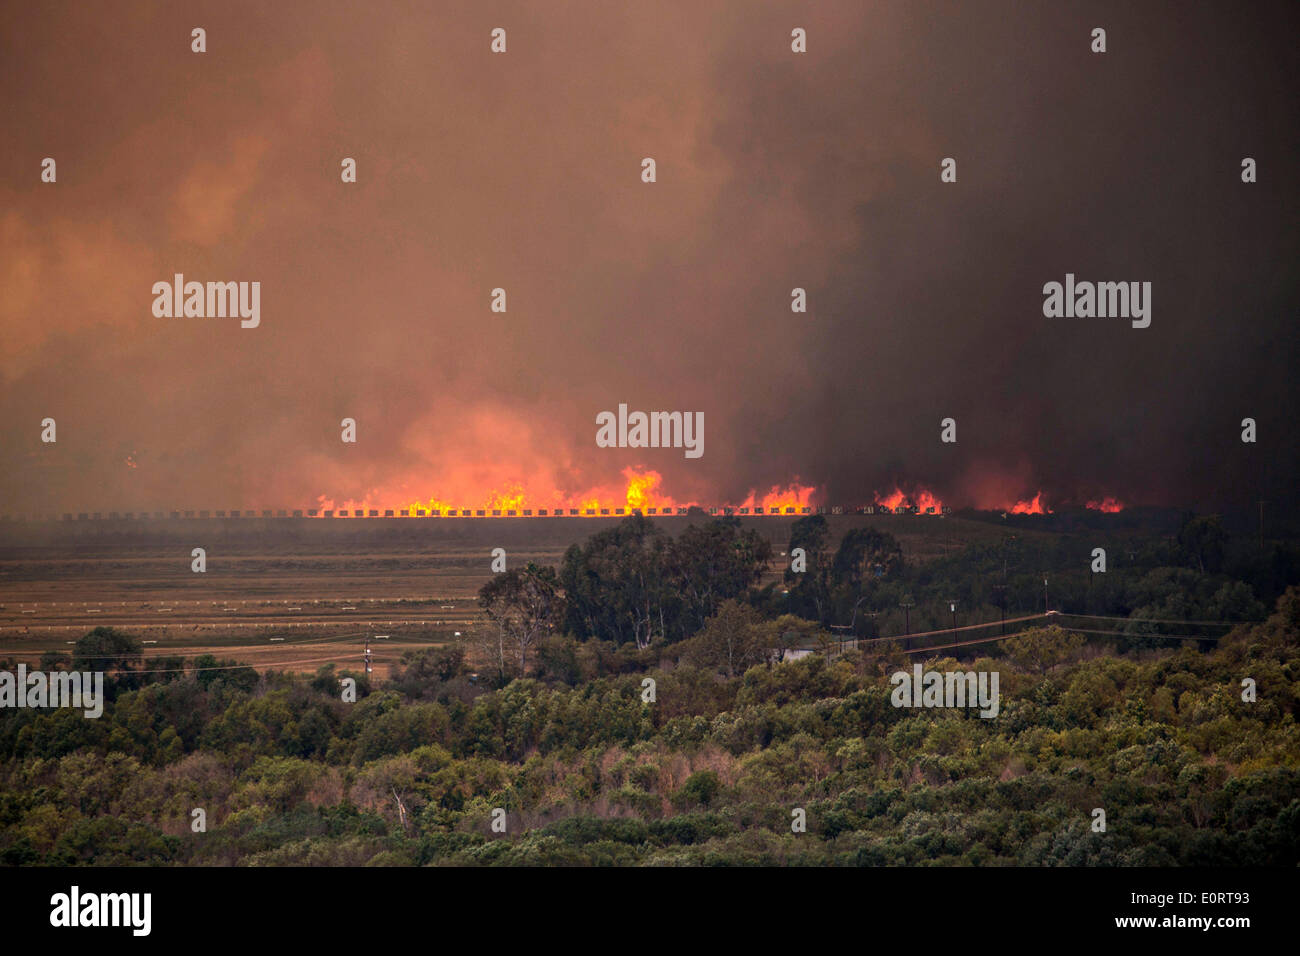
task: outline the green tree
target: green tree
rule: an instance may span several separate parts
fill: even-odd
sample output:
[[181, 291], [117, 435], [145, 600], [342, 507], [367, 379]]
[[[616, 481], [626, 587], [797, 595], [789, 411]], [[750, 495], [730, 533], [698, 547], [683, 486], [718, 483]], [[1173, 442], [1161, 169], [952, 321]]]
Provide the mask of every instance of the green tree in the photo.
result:
[[431, 648], [404, 652], [400, 662], [393, 667], [389, 683], [409, 698], [432, 698], [448, 682], [465, 672], [465, 650], [461, 644], [449, 644]]
[[1043, 628], [1032, 628], [1002, 642], [1003, 649], [1011, 660], [1019, 667], [1032, 670], [1040, 674], [1065, 661], [1085, 643], [1081, 634], [1068, 632], [1057, 626]]
[[725, 601], [744, 597], [761, 578], [770, 561], [772, 551], [770, 542], [754, 530], [742, 530], [739, 518], [729, 516], [702, 526], [691, 525], [670, 545], [668, 552], [669, 582], [684, 603], [683, 617], [679, 625], [683, 636], [695, 632]]
[[669, 587], [665, 573], [666, 540], [663, 531], [643, 515], [632, 515], [615, 527], [596, 533], [583, 544], [571, 546], [566, 553], [560, 572], [560, 581], [566, 597], [565, 628], [579, 638], [595, 637], [620, 643], [635, 643], [638, 648], [647, 647], [656, 631], [662, 636], [667, 631], [669, 619], [676, 617], [678, 602]]
[[1188, 515], [1184, 521], [1178, 535], [1178, 542], [1180, 547], [1188, 557], [1189, 563], [1204, 573], [1217, 573], [1222, 567], [1227, 536], [1217, 516], [1199, 517]]
[[715, 616], [709, 619], [699, 634], [689, 640], [684, 657], [692, 664], [722, 671], [729, 677], [733, 677], [767, 658], [773, 637], [772, 630], [752, 607], [730, 599], [720, 606]]
[[872, 596], [882, 583], [897, 581], [904, 568], [901, 546], [893, 536], [873, 528], [855, 528], [845, 534], [835, 555], [831, 572], [835, 611], [842, 624], [857, 623], [860, 618], [859, 607], [865, 603], [870, 607]]
[[562, 602], [556, 570], [551, 567], [541, 567], [530, 562], [526, 567], [496, 574], [480, 589], [479, 603], [491, 621], [498, 626], [501, 651], [498, 661], [503, 679], [506, 668], [504, 648], [507, 644], [518, 653], [518, 674], [526, 674], [527, 652], [542, 636], [550, 633], [563, 614]]
[[831, 562], [828, 547], [829, 525], [825, 516], [819, 514], [802, 517], [792, 524], [788, 554], [793, 555], [795, 549], [803, 549], [807, 569], [798, 573], [788, 565], [783, 576], [790, 592], [788, 605], [794, 613], [825, 623], [830, 610], [831, 584]]
[[115, 676], [120, 686], [131, 687], [139, 685], [143, 660], [142, 645], [139, 639], [110, 627], [98, 626], [78, 640], [73, 650], [72, 669], [78, 671], [102, 671]]

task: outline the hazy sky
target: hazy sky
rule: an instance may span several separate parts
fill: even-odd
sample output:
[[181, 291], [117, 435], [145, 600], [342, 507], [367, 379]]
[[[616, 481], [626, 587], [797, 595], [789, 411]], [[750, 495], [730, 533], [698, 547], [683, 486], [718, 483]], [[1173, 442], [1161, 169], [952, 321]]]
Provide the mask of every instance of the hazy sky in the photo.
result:
[[[1297, 28], [1294, 3], [754, 3], [237, 3], [11, 4], [0, 15], [0, 428], [3, 511], [311, 507], [324, 497], [396, 508], [417, 497], [465, 498], [520, 481], [533, 495], [619, 485], [629, 465], [658, 470], [669, 495], [717, 503], [798, 479], [831, 503], [861, 503], [897, 484], [928, 487], [953, 504], [997, 505], [1030, 495], [1232, 507], [1297, 485]], [[596, 448], [595, 414], [623, 402], [633, 409], [703, 411], [706, 452]], [[261, 327], [242, 330], [237, 319], [154, 318], [152, 284], [178, 273], [197, 281], [260, 281]], [[1043, 317], [1043, 283], [1079, 280], [1152, 282], [1152, 322]], [[1259, 444], [1239, 441], [1245, 416], [1259, 420]], [[957, 444], [940, 443], [940, 419], [957, 419]], [[791, 28], [807, 29], [807, 54], [790, 52]], [[807, 288], [808, 313], [790, 312], [793, 287]], [[340, 441], [341, 418], [357, 419], [358, 443]], [[1242, 157], [1258, 160], [1258, 183], [1241, 182]], [[340, 182], [342, 158], [357, 159], [358, 183]], [[491, 54], [489, 32], [507, 29], [507, 53]], [[1090, 52], [1090, 30], [1107, 29], [1107, 53]], [[40, 182], [42, 158], [56, 158], [57, 184]], [[39, 441], [44, 417], [57, 419], [57, 444]], [[957, 183], [940, 182], [942, 158], [957, 159]], [[194, 26], [207, 29], [207, 53], [190, 52]], [[493, 288], [507, 290], [508, 312], [489, 311]], [[645, 156], [657, 160], [657, 183], [640, 181]]]

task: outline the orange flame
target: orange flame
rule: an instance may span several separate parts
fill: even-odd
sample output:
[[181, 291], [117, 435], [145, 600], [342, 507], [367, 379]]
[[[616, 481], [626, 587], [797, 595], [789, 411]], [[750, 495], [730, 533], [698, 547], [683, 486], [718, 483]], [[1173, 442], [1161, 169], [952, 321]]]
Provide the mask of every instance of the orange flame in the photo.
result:
[[896, 489], [893, 493], [882, 499], [877, 498], [877, 504], [885, 507], [892, 511], [905, 503], [906, 497], [901, 490]]
[[878, 493], [875, 498], [876, 507], [887, 509], [892, 512], [901, 506], [912, 506], [921, 514], [940, 514], [943, 510], [943, 503], [933, 493], [925, 489], [918, 489], [912, 494], [906, 494], [900, 489], [896, 487], [892, 493], [882, 497]]
[[424, 502], [417, 501], [410, 504], [407, 509], [412, 515], [422, 510], [429, 514], [435, 511], [445, 514], [452, 509], [451, 503], [435, 498], [431, 498]]
[[756, 511], [760, 509], [766, 514], [778, 513], [787, 514], [789, 509], [795, 509], [793, 513], [801, 513], [803, 509], [810, 506], [811, 497], [816, 491], [815, 487], [801, 485], [797, 480], [786, 486], [773, 486], [764, 494], [760, 496], [756, 490], [750, 492], [747, 497], [737, 504], [726, 506], [735, 510]]
[[1040, 491], [1030, 500], [1021, 500], [1011, 507], [1006, 509], [1009, 513], [1018, 514], [1044, 514], [1051, 513], [1051, 510], [1046, 508], [1042, 501], [1042, 492]]
[[494, 492], [489, 495], [486, 508], [490, 510], [523, 510], [525, 499], [525, 494], [522, 486], [517, 483], [513, 483], [504, 490]]
[[[700, 504], [696, 501], [676, 499], [663, 492], [663, 477], [658, 471], [628, 467], [622, 470], [623, 483], [596, 486], [579, 493], [565, 493], [536, 481], [509, 481], [486, 493], [459, 494], [453, 498], [430, 497], [413, 501], [401, 509], [412, 515], [494, 513], [569, 513], [607, 515], [641, 513], [671, 514]], [[774, 485], [765, 494], [754, 490], [738, 503], [718, 506], [718, 511], [788, 515], [805, 513], [817, 492], [816, 486], [804, 485], [796, 479], [787, 485]], [[904, 505], [920, 514], [943, 514], [944, 504], [933, 492], [919, 486], [909, 493], [896, 486], [890, 493], [874, 495], [875, 507], [893, 512]], [[322, 495], [316, 499], [320, 512], [341, 509], [355, 515], [375, 510], [381, 515], [398, 497], [390, 493], [377, 491], [362, 499], [339, 502]], [[1021, 499], [999, 509], [1012, 514], [1039, 515], [1052, 513], [1039, 490], [1032, 499]], [[1120, 512], [1126, 505], [1110, 495], [1087, 502], [1087, 508], [1109, 513]]]
[[1125, 505], [1117, 499], [1111, 496], [1106, 496], [1099, 500], [1090, 501], [1086, 504], [1086, 508], [1101, 511], [1105, 513], [1116, 513], [1122, 511]]
[[627, 508], [632, 509], [648, 509], [653, 502], [657, 503], [654, 493], [661, 481], [661, 476], [655, 472], [649, 472], [640, 476], [633, 471], [629, 476], [626, 496]]
[[[577, 494], [566, 494], [553, 489], [540, 490], [526, 481], [511, 481], [486, 494], [476, 494], [450, 499], [433, 496], [412, 501], [401, 508], [410, 516], [440, 514], [472, 514], [478, 511], [522, 514], [526, 511], [571, 512], [614, 515], [634, 512], [675, 513], [679, 510], [698, 505], [696, 501], [677, 499], [664, 493], [662, 474], [650, 469], [625, 468], [622, 473], [624, 484], [599, 486]], [[753, 490], [741, 503], [725, 506], [733, 512], [742, 510], [771, 514], [802, 513], [811, 503], [816, 487], [802, 485], [797, 480], [785, 486], [773, 486], [764, 494]], [[392, 504], [393, 495], [377, 492], [359, 501], [350, 499], [340, 502], [322, 495], [316, 499], [320, 511], [362, 513], [377, 509], [381, 513]]]
[[942, 504], [939, 499], [928, 491], [922, 490], [917, 492], [915, 502], [919, 512], [923, 514], [933, 513], [938, 514], [942, 512]]

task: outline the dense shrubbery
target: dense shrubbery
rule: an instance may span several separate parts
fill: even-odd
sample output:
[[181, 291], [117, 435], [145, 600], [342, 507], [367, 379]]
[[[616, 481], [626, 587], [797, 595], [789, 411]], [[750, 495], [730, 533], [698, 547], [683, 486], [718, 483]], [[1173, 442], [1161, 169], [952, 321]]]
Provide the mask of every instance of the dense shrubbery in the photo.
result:
[[[1087, 561], [1077, 542], [1055, 538], [980, 548], [920, 565], [908, 564], [889, 535], [853, 531], [831, 552], [820, 519], [796, 521], [792, 543], [808, 553], [808, 574], [787, 580], [787, 593], [755, 588], [767, 545], [725, 520], [670, 541], [636, 517], [570, 550], [559, 573], [530, 565], [485, 587], [482, 602], [500, 635], [479, 648], [439, 647], [409, 655], [384, 683], [325, 667], [312, 677], [257, 672], [234, 661], [155, 657], [144, 667], [137, 639], [99, 627], [79, 641], [72, 655], [47, 654], [43, 668], [113, 666], [103, 717], [90, 721], [74, 710], [5, 710], [0, 716], [0, 863], [26, 864], [653, 864], [1294, 865], [1300, 861], [1300, 601], [1290, 549], [1251, 559], [1209, 522], [1189, 518], [1176, 541], [1129, 544], [1127, 570], [1078, 585], [1068, 573], [1055, 576], [1062, 602], [1123, 617], [1105, 644], [1058, 627], [1037, 628], [983, 647], [975, 662], [930, 657], [929, 670], [998, 670], [1002, 710], [993, 720], [966, 711], [892, 707], [889, 675], [914, 660], [887, 640], [842, 654], [823, 626], [849, 612], [947, 593], [979, 600], [1007, 566], [1058, 567]], [[1238, 626], [1224, 639], [1167, 646], [1151, 619], [1233, 620], [1263, 616], [1264, 599], [1277, 608], [1263, 624]], [[783, 647], [820, 647], [824, 653], [778, 664]], [[1039, 586], [1007, 574], [1009, 602]], [[356, 703], [341, 699], [344, 677], [357, 681]], [[1091, 831], [1093, 809], [1105, 810], [1107, 832]], [[790, 831], [796, 808], [806, 811], [807, 832]], [[506, 811], [507, 833], [489, 827], [496, 808]], [[190, 830], [196, 808], [206, 812], [207, 832]], [[1257, 701], [1242, 700], [1242, 679], [1255, 681]]]
[[[753, 666], [736, 677], [650, 650], [614, 668], [588, 643], [550, 650], [565, 665], [484, 693], [465, 680], [461, 655], [442, 648], [411, 657], [386, 687], [367, 688], [355, 704], [343, 703], [328, 668], [310, 680], [267, 674], [250, 687], [242, 670], [129, 677], [115, 685], [102, 719], [86, 720], [74, 711], [8, 711], [0, 721], [0, 859], [6, 864], [768, 864], [1293, 865], [1300, 860], [1300, 646], [1300, 591], [1291, 590], [1265, 624], [1237, 630], [1215, 651], [1181, 650], [1108, 657], [1057, 629], [1030, 632], [974, 665], [932, 660], [932, 669], [996, 668], [1001, 673], [1002, 713], [991, 721], [967, 712], [898, 709], [890, 705], [888, 676], [903, 656], [848, 654], [830, 664], [822, 657]], [[492, 834], [489, 819], [497, 806], [507, 810], [508, 834]], [[808, 832], [790, 832], [791, 810], [807, 811]], [[192, 809], [206, 810], [207, 833], [190, 832]], [[657, 680], [655, 704], [641, 702], [643, 676]], [[1258, 702], [1241, 701], [1242, 678], [1257, 681]], [[1089, 830], [1094, 807], [1106, 809], [1107, 832]]]

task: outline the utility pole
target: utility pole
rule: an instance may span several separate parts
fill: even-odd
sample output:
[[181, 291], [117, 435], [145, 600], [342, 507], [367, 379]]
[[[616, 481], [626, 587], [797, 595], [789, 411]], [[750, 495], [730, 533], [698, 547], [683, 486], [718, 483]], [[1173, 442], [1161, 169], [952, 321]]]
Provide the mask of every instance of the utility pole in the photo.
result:
[[1050, 610], [1050, 606], [1048, 602], [1048, 581], [1047, 572], [1043, 571], [1044, 594], [1045, 598], [1045, 614]]
[[[876, 626], [875, 620], [880, 611], [875, 612], [870, 612], [869, 615], [871, 619], [871, 629], [873, 636], [879, 637], [879, 632]], [[853, 649], [856, 649], [860, 646], [861, 642], [856, 636], [853, 640]]]
[[1001, 628], [1000, 633], [1005, 636], [1005, 612], [1006, 598], [1005, 593], [1008, 585], [1004, 584], [991, 586], [993, 590], [1001, 592], [999, 602], [1001, 613]]
[[905, 633], [904, 650], [909, 649], [910, 639], [910, 608], [914, 606], [914, 602], [901, 602], [899, 606], [905, 610]]
[[[835, 631], [835, 637], [838, 648], [838, 652], [841, 656], [844, 650], [846, 639], [844, 635], [845, 631], [849, 629], [850, 625], [829, 625], [830, 628]], [[830, 658], [831, 651], [828, 648], [828, 661]]]
[[1005, 584], [1008, 572], [1008, 568], [1007, 551], [1017, 539], [1017, 535], [1010, 535], [1003, 538], [1001, 551], [1003, 559], [1003, 580]]

